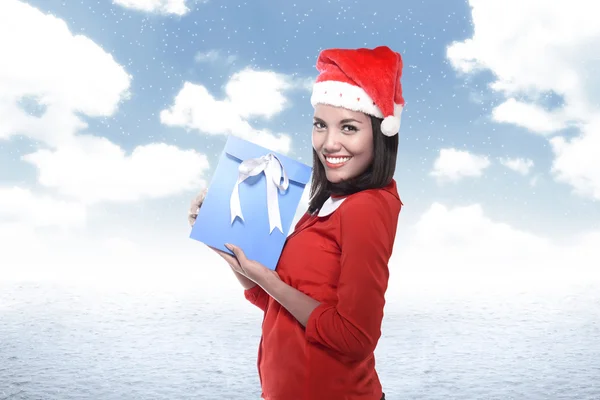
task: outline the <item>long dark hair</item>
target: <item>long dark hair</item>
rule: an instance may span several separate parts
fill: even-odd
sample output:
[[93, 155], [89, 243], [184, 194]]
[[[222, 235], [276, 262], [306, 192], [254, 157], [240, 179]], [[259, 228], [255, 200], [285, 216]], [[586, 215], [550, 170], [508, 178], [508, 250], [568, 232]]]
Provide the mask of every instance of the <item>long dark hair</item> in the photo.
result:
[[374, 155], [373, 160], [369, 167], [360, 175], [351, 179], [337, 183], [332, 183], [327, 180], [325, 169], [320, 160], [315, 150], [313, 148], [313, 172], [310, 191], [310, 198], [308, 212], [313, 214], [319, 211], [325, 201], [332, 195], [346, 196], [363, 190], [381, 188], [386, 186], [392, 181], [395, 170], [398, 146], [398, 134], [390, 137], [384, 135], [381, 131], [381, 125], [382, 119], [376, 117], [370, 116], [373, 134], [373, 149]]

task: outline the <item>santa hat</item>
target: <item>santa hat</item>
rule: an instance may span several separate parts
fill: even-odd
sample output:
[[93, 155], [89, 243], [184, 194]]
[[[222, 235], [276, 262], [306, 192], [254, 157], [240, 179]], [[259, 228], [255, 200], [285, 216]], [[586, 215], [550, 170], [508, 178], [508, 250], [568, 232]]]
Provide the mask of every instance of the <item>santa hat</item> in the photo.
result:
[[381, 46], [373, 49], [362, 48], [356, 49], [325, 49], [319, 55], [316, 66], [319, 74], [314, 85], [311, 100], [312, 105], [325, 104], [362, 112], [383, 119], [381, 130], [387, 136], [394, 136], [400, 131], [401, 113], [405, 103], [402, 94], [402, 89], [400, 81], [403, 64], [400, 54], [385, 46]]

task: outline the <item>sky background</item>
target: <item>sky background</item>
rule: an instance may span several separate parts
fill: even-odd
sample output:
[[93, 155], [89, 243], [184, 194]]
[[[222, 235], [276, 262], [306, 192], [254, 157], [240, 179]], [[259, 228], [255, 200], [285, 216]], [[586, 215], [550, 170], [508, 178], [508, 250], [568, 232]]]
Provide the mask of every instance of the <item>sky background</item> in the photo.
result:
[[569, 284], [600, 282], [600, 74], [600, 27], [594, 19], [600, 7], [590, 0], [552, 1], [552, 6], [537, 0], [480, 1], [322, 1], [284, 2], [268, 1], [102, 0], [98, 1], [2, 0], [0, 12], [0, 282], [45, 281], [131, 290], [200, 290], [221, 294], [240, 289], [225, 265], [201, 244], [190, 239], [186, 216], [190, 200], [209, 182], [228, 134], [241, 136], [310, 164], [312, 111], [309, 99], [317, 55], [322, 48], [388, 46], [402, 54], [404, 62], [403, 87], [406, 105], [402, 121], [396, 179], [404, 206], [399, 222], [389, 295], [392, 300], [407, 292], [436, 295], [511, 290], [559, 290]]

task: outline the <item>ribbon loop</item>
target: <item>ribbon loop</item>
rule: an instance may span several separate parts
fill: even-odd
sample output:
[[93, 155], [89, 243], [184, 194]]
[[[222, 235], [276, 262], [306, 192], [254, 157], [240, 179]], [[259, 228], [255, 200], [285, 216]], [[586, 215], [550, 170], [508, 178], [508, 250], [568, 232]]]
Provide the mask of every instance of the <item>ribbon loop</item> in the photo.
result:
[[234, 186], [230, 200], [231, 224], [237, 216], [244, 222], [239, 195], [239, 185], [252, 176], [256, 176], [264, 172], [266, 180], [267, 196], [267, 206], [270, 229], [271, 234], [276, 227], [283, 233], [278, 198], [278, 190], [286, 191], [289, 186], [289, 180], [287, 174], [280, 161], [274, 154], [270, 153], [262, 157], [245, 160], [241, 163], [238, 169], [238, 180]]

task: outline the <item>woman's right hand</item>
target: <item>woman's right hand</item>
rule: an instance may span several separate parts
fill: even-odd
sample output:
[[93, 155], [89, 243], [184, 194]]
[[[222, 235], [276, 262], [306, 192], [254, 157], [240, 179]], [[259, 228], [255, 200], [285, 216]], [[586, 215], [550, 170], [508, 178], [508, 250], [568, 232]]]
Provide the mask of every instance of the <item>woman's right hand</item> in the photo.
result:
[[196, 220], [198, 213], [199, 210], [205, 198], [207, 193], [207, 189], [204, 189], [191, 201], [190, 208], [188, 212], [188, 221], [191, 227], [192, 226], [193, 226]]

